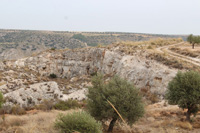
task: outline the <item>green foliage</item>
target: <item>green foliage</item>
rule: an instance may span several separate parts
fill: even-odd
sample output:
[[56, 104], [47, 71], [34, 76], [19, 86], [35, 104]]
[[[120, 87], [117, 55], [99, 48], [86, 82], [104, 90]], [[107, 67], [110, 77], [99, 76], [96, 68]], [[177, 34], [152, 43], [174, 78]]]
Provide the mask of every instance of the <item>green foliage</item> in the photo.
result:
[[191, 112], [192, 114], [196, 114], [198, 110], [198, 105], [200, 102], [200, 75], [199, 73], [194, 71], [190, 71], [183, 73], [179, 71], [172, 81], [170, 81], [168, 85], [168, 89], [166, 95], [166, 99], [168, 100], [169, 104], [176, 105], [183, 109], [188, 109], [188, 115], [189, 115], [187, 119], [190, 120], [189, 116], [190, 116]]
[[193, 35], [191, 34], [187, 37], [187, 41], [190, 43], [194, 42], [193, 41]]
[[[119, 119], [119, 117], [115, 111], [107, 101], [108, 100], [111, 102], [122, 116], [123, 118], [127, 120], [129, 124], [131, 124], [138, 120], [139, 118], [143, 116], [144, 112], [144, 105], [143, 107], [141, 96], [139, 95], [139, 91], [131, 84], [128, 81], [117, 76], [115, 76], [106, 84], [104, 83], [103, 76], [99, 74], [98, 75], [93, 77], [92, 80], [93, 87], [89, 87], [88, 94], [88, 106], [87, 104], [88, 109], [92, 116], [99, 120], [108, 120], [110, 119], [115, 120], [114, 123], [115, 123], [116, 119]], [[112, 122], [111, 120], [110, 127]]]
[[65, 110], [77, 108], [80, 108], [81, 106], [78, 102], [78, 101], [70, 99], [66, 101], [61, 101], [57, 102], [54, 106], [55, 109], [60, 110]]
[[86, 42], [87, 40], [85, 36], [81, 34], [75, 34], [71, 37], [73, 38], [81, 41]]
[[86, 45], [94, 47], [99, 45], [97, 44], [99, 43], [89, 43]]
[[0, 91], [0, 109], [2, 107], [3, 101], [3, 95]]
[[200, 36], [194, 36], [191, 34], [187, 37], [187, 41], [191, 44], [192, 44], [192, 48], [194, 48], [194, 44], [199, 43], [200, 43]]
[[56, 102], [55, 102], [52, 100], [43, 100], [40, 104], [35, 106], [35, 108], [39, 110], [48, 111], [53, 109], [60, 110], [64, 110], [62, 111], [72, 109], [79, 108], [81, 107], [81, 103], [80, 105], [77, 100], [70, 99], [66, 101], [64, 101], [60, 100]]
[[51, 78], [57, 78], [57, 75], [53, 73], [48, 76]]
[[98, 122], [86, 112], [80, 111], [78, 112], [72, 112], [74, 113], [63, 115], [65, 114], [60, 114], [56, 120], [55, 125], [56, 128], [60, 130], [61, 133], [71, 133], [75, 132], [86, 133], [102, 133], [101, 129], [102, 129], [101, 123]]
[[53, 48], [49, 49], [53, 51], [57, 49], [54, 47]]

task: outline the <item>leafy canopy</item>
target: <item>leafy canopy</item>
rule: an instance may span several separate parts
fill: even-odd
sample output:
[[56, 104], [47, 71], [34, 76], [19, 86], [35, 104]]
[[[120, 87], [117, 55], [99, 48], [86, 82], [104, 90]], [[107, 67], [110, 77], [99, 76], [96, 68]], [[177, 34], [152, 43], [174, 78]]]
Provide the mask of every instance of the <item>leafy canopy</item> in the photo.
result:
[[84, 35], [80, 34], [74, 34], [72, 37], [72, 38], [77, 39], [81, 41], [86, 42], [87, 40], [87, 39]]
[[65, 114], [60, 114], [57, 118], [55, 124], [55, 128], [59, 129], [61, 133], [72, 133], [76, 132], [85, 133], [102, 133], [102, 126], [100, 122], [98, 122], [86, 112], [82, 111], [78, 111], [80, 112], [75, 112], [64, 115]]
[[191, 34], [187, 37], [187, 41], [191, 44], [192, 44], [192, 48], [194, 49], [194, 46], [197, 42], [197, 44], [200, 43], [200, 36], [194, 36]]
[[191, 112], [190, 113], [196, 114], [198, 110], [198, 105], [200, 102], [200, 75], [199, 73], [194, 71], [190, 71], [183, 73], [179, 71], [172, 81], [170, 81], [168, 85], [168, 89], [166, 95], [166, 99], [168, 100], [169, 104], [176, 105], [183, 109], [187, 109]]
[[141, 117], [143, 116], [144, 112], [144, 108], [141, 97], [138, 90], [130, 83], [128, 81], [117, 76], [114, 76], [106, 85], [103, 79], [103, 75], [98, 74], [92, 78], [92, 81], [93, 87], [89, 87], [88, 98], [88, 109], [92, 116], [98, 119], [99, 120], [107, 120], [111, 118], [114, 119], [118, 119], [119, 117], [115, 111], [107, 101], [108, 100], [111, 102], [122, 116], [123, 118], [127, 120], [129, 124], [131, 124], [136, 121]]

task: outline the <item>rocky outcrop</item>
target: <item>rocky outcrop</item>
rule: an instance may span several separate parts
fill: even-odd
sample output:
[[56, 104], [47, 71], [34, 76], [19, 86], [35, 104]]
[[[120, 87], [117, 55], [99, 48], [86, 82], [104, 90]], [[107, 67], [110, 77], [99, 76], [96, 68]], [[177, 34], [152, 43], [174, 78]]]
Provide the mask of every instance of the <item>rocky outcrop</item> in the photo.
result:
[[82, 100], [86, 98], [85, 94], [87, 91], [86, 87], [85, 89], [84, 87], [89, 84], [88, 83], [84, 81], [84, 82], [77, 85], [70, 85], [78, 79], [69, 80], [71, 81], [67, 82], [63, 85], [59, 82], [51, 81], [51, 79], [43, 77], [40, 76], [36, 73], [21, 69], [15, 69], [15, 71], [11, 70], [5, 71], [1, 73], [0, 90], [4, 95], [5, 99], [5, 105], [10, 105], [17, 104], [23, 107], [30, 107], [41, 103], [42, 101], [47, 100], [53, 101], [73, 99]]
[[43, 83], [39, 83], [31, 85], [25, 88], [21, 88], [14, 91], [8, 93], [4, 95], [8, 100], [11, 103], [16, 103], [22, 106], [25, 106], [30, 105], [28, 106], [34, 105], [40, 103], [43, 99], [50, 100], [59, 99], [63, 97], [63, 96], [56, 82], [45, 82]]
[[35, 105], [40, 103], [44, 100], [52, 100], [50, 101], [63, 100], [73, 99], [82, 100], [86, 98], [86, 97], [84, 94], [86, 93], [87, 89], [77, 90], [70, 90], [73, 91], [68, 94], [70, 95], [64, 94], [61, 88], [59, 88], [58, 84], [55, 82], [42, 82], [44, 83], [39, 83], [33, 84], [25, 88], [21, 88], [14, 91], [9, 92], [4, 95], [5, 96], [7, 100], [6, 104], [11, 104], [15, 103], [21, 106], [25, 107]]
[[15, 67], [27, 67], [32, 70], [42, 75], [47, 76], [53, 73], [57, 75], [58, 77], [70, 79], [70, 78], [79, 76], [84, 75], [88, 75], [96, 72], [100, 72], [107, 75], [112, 75], [116, 74], [121, 76], [133, 83], [139, 88], [143, 88], [144, 87], [148, 88], [152, 92], [162, 95], [164, 94], [168, 83], [176, 74], [177, 70], [173, 69], [169, 69], [168, 67], [158, 63], [152, 60], [148, 60], [144, 51], [138, 51], [133, 55], [126, 55], [123, 53], [119, 52], [118, 47], [116, 47], [109, 50], [105, 48], [87, 48], [75, 50], [59, 51], [48, 51], [33, 57], [28, 58], [19, 60], [13, 63], [9, 64]]

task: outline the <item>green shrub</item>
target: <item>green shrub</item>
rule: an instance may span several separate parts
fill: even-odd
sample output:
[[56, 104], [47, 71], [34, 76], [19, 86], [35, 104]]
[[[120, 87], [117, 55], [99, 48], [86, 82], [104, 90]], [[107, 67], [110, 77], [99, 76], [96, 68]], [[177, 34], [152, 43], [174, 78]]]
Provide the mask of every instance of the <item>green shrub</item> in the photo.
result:
[[150, 45], [146, 48], [148, 49], [152, 49], [154, 48]]
[[60, 110], [65, 110], [77, 108], [80, 108], [81, 106], [78, 102], [78, 101], [70, 99], [66, 101], [61, 101], [57, 102], [54, 106], [55, 109]]
[[167, 99], [169, 104], [176, 105], [183, 109], [188, 109], [186, 116], [187, 120], [190, 121], [190, 116], [191, 114], [195, 114], [197, 113], [199, 109], [200, 99], [200, 73], [194, 71], [190, 71], [183, 73], [179, 71], [172, 81], [170, 81], [168, 85], [168, 89], [166, 93], [166, 99]]
[[53, 51], [57, 49], [53, 47], [54, 48], [49, 49]]
[[89, 43], [86, 45], [94, 47], [99, 45], [97, 44], [99, 43]]
[[48, 76], [51, 78], [57, 78], [57, 75], [53, 73]]
[[91, 73], [90, 76], [96, 76], [97, 75], [97, 71], [95, 71]]
[[55, 128], [60, 130], [61, 133], [71, 133], [75, 132], [86, 133], [102, 133], [101, 129], [102, 129], [101, 123], [98, 122], [92, 117], [87, 113], [83, 111], [78, 111], [80, 112], [72, 112], [74, 113], [63, 115], [65, 114], [60, 114], [56, 120], [55, 124]]
[[144, 115], [144, 108], [141, 97], [139, 94], [139, 90], [137, 89], [130, 83], [128, 81], [117, 76], [115, 76], [106, 84], [104, 83], [103, 76], [99, 74], [98, 75], [93, 77], [92, 80], [93, 87], [89, 87], [88, 94], [88, 103], [87, 107], [92, 116], [99, 120], [111, 120], [108, 131], [111, 132], [113, 129], [114, 125], [117, 120], [120, 120], [118, 115], [116, 111], [111, 105], [109, 102], [111, 102], [113, 106], [114, 106], [124, 119], [126, 119], [130, 125]]
[[87, 41], [87, 39], [84, 35], [80, 34], [74, 34], [72, 37], [72, 38], [85, 42]]

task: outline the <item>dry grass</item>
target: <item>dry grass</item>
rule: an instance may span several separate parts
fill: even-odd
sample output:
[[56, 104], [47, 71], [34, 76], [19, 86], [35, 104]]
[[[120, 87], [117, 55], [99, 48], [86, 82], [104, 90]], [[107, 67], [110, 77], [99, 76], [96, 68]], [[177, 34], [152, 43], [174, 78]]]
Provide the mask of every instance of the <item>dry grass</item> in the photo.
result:
[[7, 82], [4, 81], [0, 82], [0, 86], [7, 84], [5, 83]]
[[119, 43], [115, 43], [111, 45], [105, 46], [103, 47], [106, 47], [108, 49], [112, 49], [114, 47], [119, 47], [119, 51], [126, 54], [131, 55], [132, 55], [138, 50], [153, 50], [158, 47], [167, 45], [179, 43], [179, 42], [183, 41], [182, 39], [178, 38], [170, 38], [166, 39], [160, 38], [156, 38], [158, 39], [152, 39], [148, 41], [140, 41], [136, 42], [132, 41], [124, 41]]
[[73, 111], [74, 110], [64, 111], [60, 111], [52, 110], [54, 111], [49, 112], [31, 111], [30, 113], [29, 111], [27, 115], [18, 116], [14, 115], [9, 115], [5, 116], [5, 121], [0, 122], [0, 132], [10, 132], [10, 131], [22, 133], [57, 133], [57, 132], [54, 128], [54, 122], [56, 118], [59, 113], [69, 113]]
[[193, 128], [200, 128], [200, 123], [198, 122], [199, 123], [195, 123], [191, 124], [193, 125]]
[[155, 39], [152, 39], [148, 41], [141, 41], [135, 42], [127, 41], [121, 42], [121, 45], [128, 46], [139, 46], [137, 45], [141, 46], [146, 47], [146, 48], [150, 46], [153, 47], [163, 46], [166, 45], [178, 43], [182, 41], [184, 41], [180, 38], [170, 38], [168, 39], [159, 38]]
[[193, 51], [187, 48], [183, 48], [182, 50], [182, 48], [172, 47], [169, 49], [175, 52], [183, 55], [188, 56], [195, 58], [199, 56], [200, 56], [200, 50]]
[[192, 126], [189, 122], [185, 122], [177, 121], [178, 122], [174, 122], [173, 125], [184, 129], [192, 130], [193, 127]]
[[191, 70], [200, 71], [200, 67], [197, 66], [182, 60], [176, 59], [178, 58], [171, 57], [166, 54], [158, 53], [152, 53], [150, 54], [146, 57], [152, 60], [155, 60], [162, 63], [163, 64], [170, 67], [182, 70], [183, 69], [187, 70]]
[[[184, 112], [186, 112], [181, 109], [177, 107], [179, 106], [166, 105], [165, 101], [163, 101], [158, 103], [149, 105], [146, 106], [146, 112], [145, 116], [138, 121], [139, 122], [134, 123], [132, 127], [128, 126], [128, 125], [123, 123], [117, 122], [113, 132], [116, 133], [148, 133], [146, 132], [155, 133], [153, 132], [162, 133], [178, 133], [195, 132], [195, 133], [199, 132], [200, 124], [199, 125], [200, 120], [200, 116], [198, 115], [194, 118], [194, 122], [193, 123], [189, 123], [185, 121], [181, 121], [181, 118], [185, 118]], [[79, 111], [77, 110], [61, 111], [53, 110], [48, 112], [44, 112], [36, 110], [33, 110], [26, 113], [28, 114], [20, 116], [14, 115], [6, 115], [4, 123], [0, 117], [0, 133], [53, 133], [57, 133], [59, 132], [54, 129], [54, 123], [56, 118], [59, 113], [70, 113], [74, 111]], [[104, 129], [108, 128], [109, 121], [108, 120], [105, 124]]]

